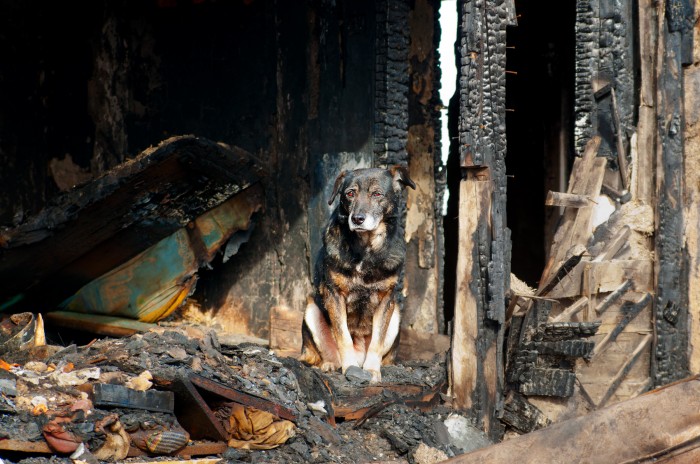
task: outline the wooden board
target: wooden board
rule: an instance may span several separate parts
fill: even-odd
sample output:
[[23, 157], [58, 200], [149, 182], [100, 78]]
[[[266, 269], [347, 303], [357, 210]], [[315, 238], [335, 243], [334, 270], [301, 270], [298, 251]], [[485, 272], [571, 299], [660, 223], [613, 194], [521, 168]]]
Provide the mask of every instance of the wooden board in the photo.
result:
[[604, 293], [611, 292], [620, 287], [627, 279], [633, 282], [632, 289], [638, 291], [650, 291], [653, 287], [653, 262], [649, 260], [618, 260], [616, 261], [598, 262], [582, 261], [561, 281], [547, 294], [548, 298], [572, 298], [583, 295], [584, 283], [584, 270], [587, 266], [590, 270], [590, 278], [595, 284], [595, 288], [590, 289], [592, 293]]
[[495, 376], [497, 371], [496, 359], [479, 346], [479, 327], [484, 313], [480, 303], [482, 296], [480, 288], [481, 273], [478, 258], [478, 245], [484, 239], [478, 236], [484, 224], [488, 224], [491, 204], [490, 199], [491, 182], [472, 179], [462, 180], [460, 191], [459, 238], [459, 250], [457, 266], [457, 289], [452, 341], [450, 383], [450, 392], [455, 408], [468, 410], [473, 407], [476, 401], [486, 401], [480, 405], [482, 411], [474, 411], [488, 424], [487, 416], [491, 413], [486, 404], [496, 405], [495, 390], [498, 380]]
[[[641, 462], [657, 462], [655, 458], [664, 456], [681, 448], [690, 449], [700, 446], [700, 381], [696, 376], [675, 384], [585, 415], [553, 424], [548, 427], [449, 459], [444, 463], [457, 464], [508, 463], [517, 455], [517, 462], [524, 464], [555, 463], [583, 464], [592, 461], [604, 463]], [[684, 408], [678, 408], [678, 404], [683, 404]]]
[[[560, 225], [555, 234], [546, 265], [540, 280], [540, 285], [544, 285], [548, 282], [559, 265], [563, 262], [568, 251], [575, 245], [586, 245], [590, 237], [592, 230], [591, 221], [593, 208], [589, 206], [576, 208], [565, 208]], [[569, 194], [581, 195], [594, 198], [599, 195], [605, 173], [606, 159], [596, 157], [597, 152], [600, 145], [600, 137], [595, 137], [590, 139], [582, 156], [575, 160], [567, 192]]]

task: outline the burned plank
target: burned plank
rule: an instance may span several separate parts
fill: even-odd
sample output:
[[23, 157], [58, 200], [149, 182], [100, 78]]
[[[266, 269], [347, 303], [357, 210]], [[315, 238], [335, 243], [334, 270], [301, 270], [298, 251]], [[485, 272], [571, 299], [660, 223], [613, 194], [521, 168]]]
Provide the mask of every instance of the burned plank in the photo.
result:
[[[657, 86], [656, 103], [656, 184], [655, 201], [657, 205], [656, 218], [655, 255], [658, 263], [655, 268], [654, 317], [657, 336], [652, 359], [652, 375], [655, 385], [662, 385], [684, 377], [689, 371], [688, 344], [689, 336], [688, 316], [687, 261], [684, 249], [684, 215], [678, 213], [683, 206], [684, 149], [683, 80], [682, 47], [683, 31], [668, 29], [674, 27], [681, 27], [680, 19], [686, 16], [683, 8], [679, 8], [686, 0], [679, 0], [666, 3], [673, 11], [657, 9], [657, 13], [656, 82]], [[678, 321], [675, 325], [664, 318], [664, 312], [669, 301], [676, 303], [680, 309]]]
[[535, 351], [540, 355], [545, 355], [561, 357], [590, 359], [595, 343], [590, 341], [578, 340], [562, 340], [558, 341], [545, 341], [529, 343], [523, 348]]
[[521, 343], [526, 343], [538, 339], [542, 329], [547, 322], [552, 308], [552, 302], [547, 300], [536, 299], [530, 308], [524, 319], [523, 326], [520, 337]]
[[552, 422], [543, 414], [541, 410], [529, 402], [526, 398], [519, 394], [511, 391], [506, 398], [504, 405], [503, 413], [501, 420], [521, 433], [528, 433], [547, 426]]
[[596, 334], [602, 322], [600, 321], [594, 321], [592, 322], [555, 322], [547, 323], [543, 328], [542, 335], [538, 338], [543, 341], [554, 341], [585, 337], [589, 337]]
[[521, 381], [521, 375], [535, 366], [538, 356], [538, 352], [524, 349], [521, 349], [514, 353], [509, 362], [509, 368], [507, 374], [507, 380], [509, 383], [516, 384]]
[[520, 377], [521, 381], [519, 388], [520, 393], [530, 396], [570, 397], [574, 393], [575, 378], [575, 374], [569, 370], [564, 369], [544, 368], [531, 368], [523, 372]]

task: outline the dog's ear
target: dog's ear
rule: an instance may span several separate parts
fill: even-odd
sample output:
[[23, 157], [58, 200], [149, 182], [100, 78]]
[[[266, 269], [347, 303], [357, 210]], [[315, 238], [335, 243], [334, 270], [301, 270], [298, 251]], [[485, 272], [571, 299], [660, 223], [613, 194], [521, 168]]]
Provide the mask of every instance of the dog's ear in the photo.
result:
[[400, 190], [401, 186], [409, 186], [415, 190], [416, 186], [414, 182], [410, 179], [407, 167], [402, 165], [394, 165], [389, 168], [389, 171], [393, 177], [395, 190]]
[[336, 197], [339, 192], [340, 188], [347, 173], [347, 171], [343, 170], [338, 176], [335, 181], [333, 191], [330, 200], [328, 201], [328, 205], [332, 205]]

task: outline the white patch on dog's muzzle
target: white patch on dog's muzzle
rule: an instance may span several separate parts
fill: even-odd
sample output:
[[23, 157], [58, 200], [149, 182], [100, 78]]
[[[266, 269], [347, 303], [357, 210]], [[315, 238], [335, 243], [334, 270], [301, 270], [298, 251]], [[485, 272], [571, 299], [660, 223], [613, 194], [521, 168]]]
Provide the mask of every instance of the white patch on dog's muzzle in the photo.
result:
[[375, 230], [379, 225], [380, 221], [375, 217], [371, 215], [365, 216], [364, 220], [361, 224], [356, 224], [353, 220], [353, 216], [352, 214], [348, 216], [348, 221], [349, 229], [354, 232], [370, 232]]

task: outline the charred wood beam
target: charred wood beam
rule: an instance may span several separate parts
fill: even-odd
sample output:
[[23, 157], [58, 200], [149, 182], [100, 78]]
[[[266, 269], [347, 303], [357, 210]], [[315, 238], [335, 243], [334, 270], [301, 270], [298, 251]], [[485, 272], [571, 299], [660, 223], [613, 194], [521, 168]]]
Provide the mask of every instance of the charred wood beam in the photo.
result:
[[519, 388], [520, 393], [530, 396], [570, 397], [574, 393], [575, 378], [575, 374], [569, 370], [563, 369], [541, 368], [532, 368], [524, 371], [520, 376], [521, 382]]
[[548, 323], [544, 326], [542, 335], [539, 339], [543, 341], [554, 341], [585, 337], [589, 337], [596, 334], [602, 322], [600, 321], [594, 321], [592, 322], [554, 322]]
[[[684, 236], [683, 214], [679, 214], [683, 209], [684, 148], [682, 46], [683, 41], [682, 18], [688, 15], [687, 9], [679, 8], [683, 2], [671, 0], [657, 4], [658, 32], [658, 41], [656, 61], [657, 96], [656, 185], [657, 213], [656, 222], [655, 253], [657, 258], [654, 306], [657, 339], [655, 344], [652, 368], [655, 385], [662, 385], [686, 376], [689, 372], [688, 341], [688, 301], [687, 260], [684, 254]], [[678, 322], [674, 325], [663, 316], [669, 303], [679, 306]]]
[[579, 340], [562, 340], [558, 341], [543, 341], [530, 343], [524, 346], [525, 349], [535, 351], [540, 355], [574, 358], [581, 358], [588, 359], [591, 357], [595, 344], [594, 342]]
[[514, 392], [509, 392], [508, 396], [504, 404], [503, 414], [501, 420], [521, 433], [528, 433], [547, 426], [552, 422], [543, 414], [541, 410], [529, 402], [526, 398], [519, 394]]

